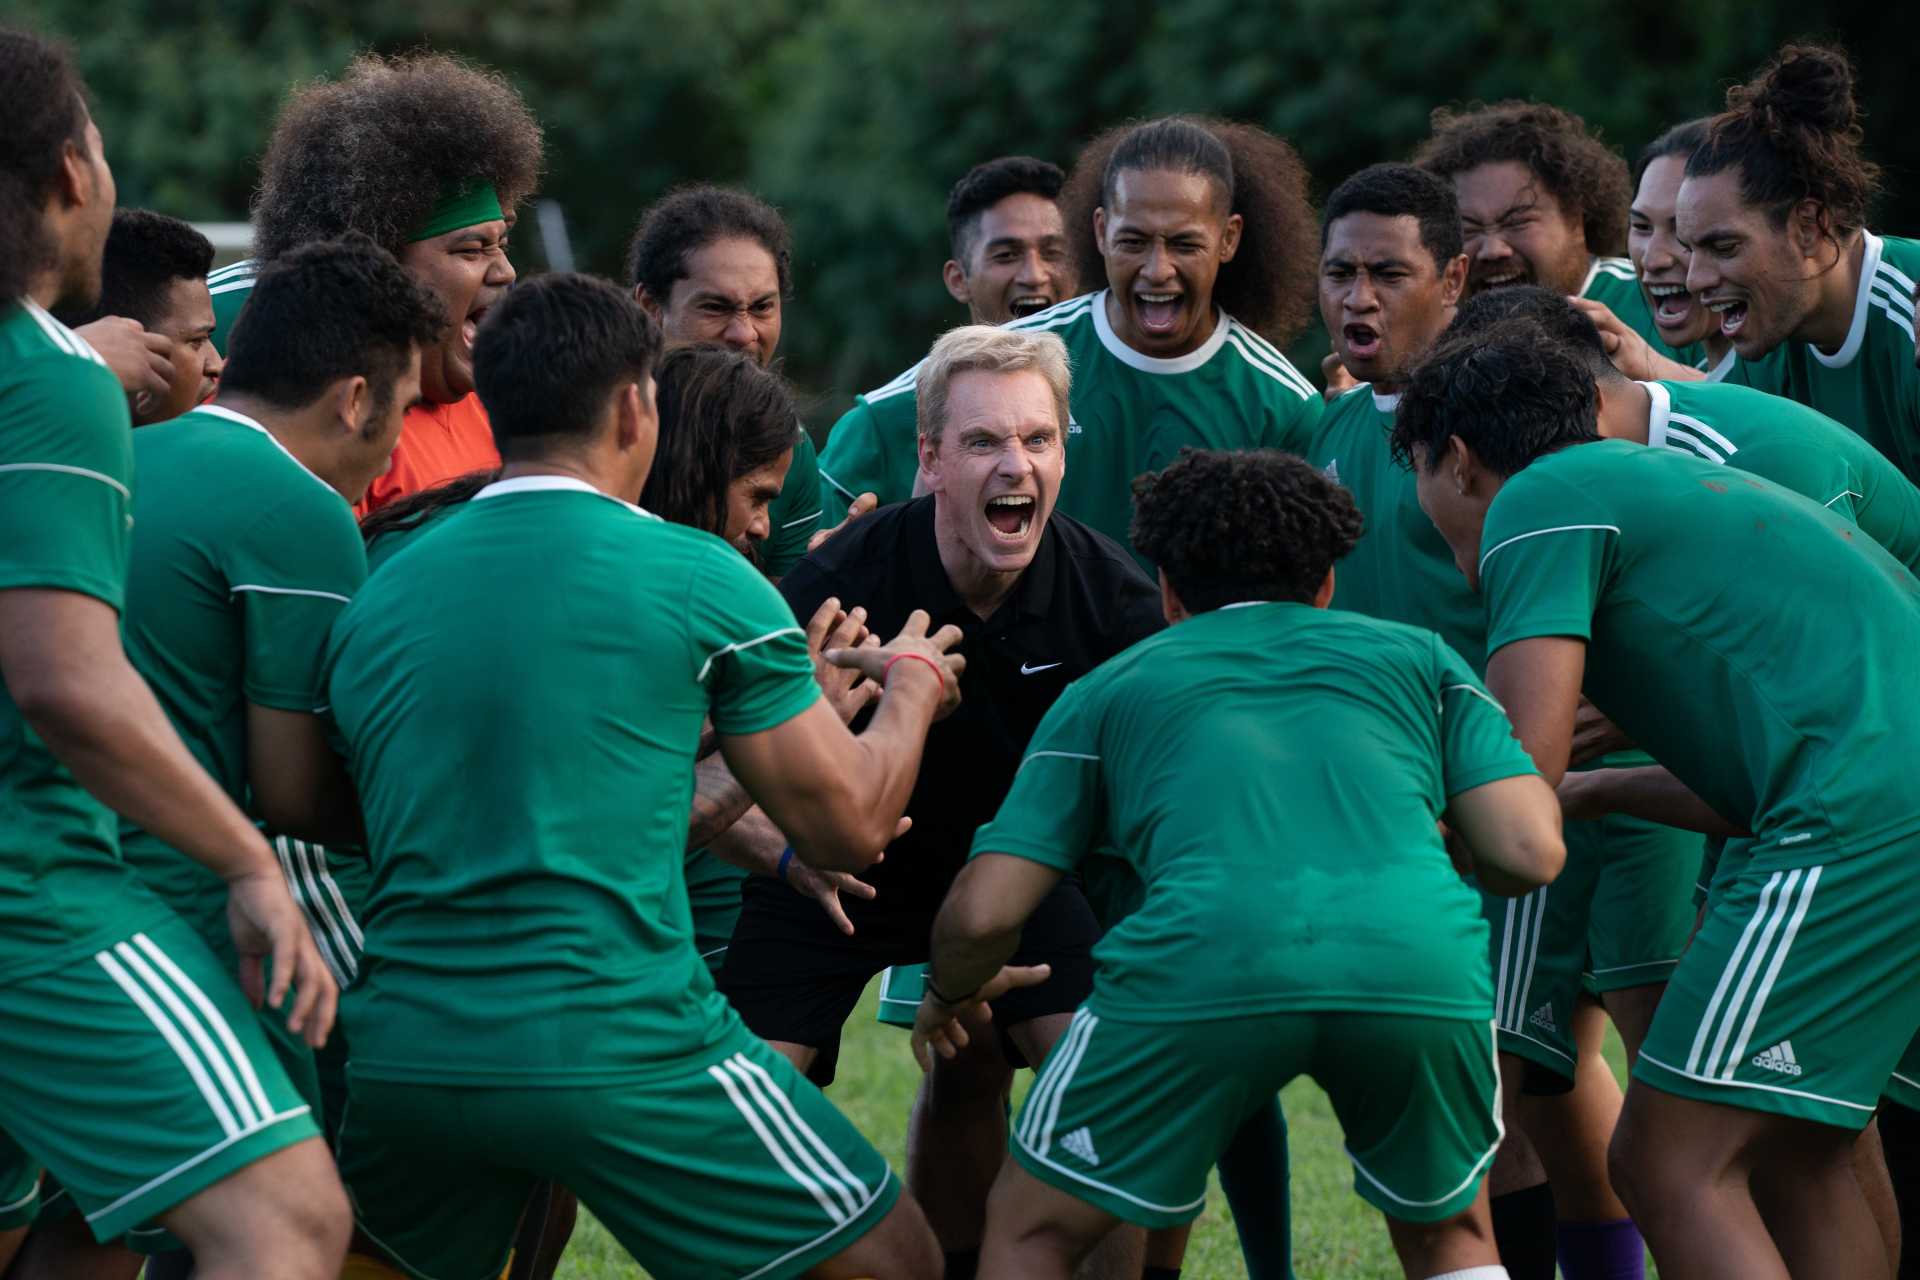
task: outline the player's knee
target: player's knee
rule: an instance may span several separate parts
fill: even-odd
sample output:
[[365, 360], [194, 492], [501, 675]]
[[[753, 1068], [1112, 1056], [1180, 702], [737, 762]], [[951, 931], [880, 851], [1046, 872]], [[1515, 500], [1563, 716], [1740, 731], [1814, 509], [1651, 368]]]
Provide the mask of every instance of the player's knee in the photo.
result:
[[874, 1280], [921, 1280], [922, 1276], [937, 1279], [944, 1274], [945, 1259], [939, 1244], [918, 1203], [904, 1190], [890, 1211], [869, 1232], [840, 1253], [808, 1274], [822, 1278], [848, 1276], [870, 1277]]

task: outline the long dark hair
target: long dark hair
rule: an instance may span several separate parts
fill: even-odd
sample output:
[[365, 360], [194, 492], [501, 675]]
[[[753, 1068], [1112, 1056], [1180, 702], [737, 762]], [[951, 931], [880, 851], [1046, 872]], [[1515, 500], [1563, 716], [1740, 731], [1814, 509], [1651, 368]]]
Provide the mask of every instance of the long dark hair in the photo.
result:
[[86, 113], [84, 87], [64, 48], [22, 31], [0, 28], [0, 82], [5, 85], [9, 120], [0, 133], [0, 303], [23, 297], [33, 276], [53, 263], [59, 251], [42, 224], [45, 198], [59, 173], [65, 144], [71, 142], [85, 154]]
[[769, 464], [794, 447], [799, 435], [797, 412], [787, 382], [745, 354], [720, 346], [698, 345], [668, 351], [656, 370], [660, 432], [654, 462], [641, 497], [641, 506], [667, 520], [723, 536], [728, 510], [728, 488], [733, 481]]

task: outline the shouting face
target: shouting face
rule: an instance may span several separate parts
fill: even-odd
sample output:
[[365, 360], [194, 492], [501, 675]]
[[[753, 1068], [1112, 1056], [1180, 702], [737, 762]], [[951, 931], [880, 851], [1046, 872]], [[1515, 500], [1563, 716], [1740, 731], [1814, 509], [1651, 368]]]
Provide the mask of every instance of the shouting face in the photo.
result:
[[1511, 284], [1535, 284], [1569, 295], [1580, 292], [1591, 260], [1579, 211], [1563, 207], [1525, 164], [1511, 161], [1487, 162], [1456, 174], [1453, 179], [1469, 263], [1468, 289], [1470, 293]]
[[515, 272], [507, 257], [509, 223], [495, 219], [407, 245], [400, 261], [438, 298], [449, 322], [443, 340], [422, 353], [421, 383], [424, 399], [436, 403], [453, 403], [473, 392], [473, 340], [482, 317], [515, 281]]
[[1227, 196], [1211, 176], [1166, 170], [1122, 170], [1116, 177], [1110, 206], [1095, 210], [1095, 230], [1109, 283], [1108, 318], [1115, 332], [1129, 347], [1155, 358], [1173, 358], [1193, 352], [1210, 337], [1215, 323], [1213, 289], [1221, 268], [1234, 257], [1240, 242], [1242, 218], [1229, 212]]

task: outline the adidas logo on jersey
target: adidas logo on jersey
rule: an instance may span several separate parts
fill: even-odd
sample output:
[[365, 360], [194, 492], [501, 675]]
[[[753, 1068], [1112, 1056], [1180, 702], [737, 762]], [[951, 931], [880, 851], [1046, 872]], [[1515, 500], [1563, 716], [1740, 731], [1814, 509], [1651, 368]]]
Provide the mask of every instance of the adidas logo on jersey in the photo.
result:
[[1528, 1020], [1531, 1024], [1539, 1027], [1549, 1032], [1557, 1032], [1557, 1027], [1550, 1004], [1544, 1004], [1532, 1013]]
[[1073, 435], [1082, 433], [1082, 427], [1070, 412], [1067, 429], [1067, 434]]
[[1783, 1041], [1753, 1057], [1750, 1062], [1760, 1068], [1796, 1077], [1802, 1075], [1802, 1068], [1797, 1062], [1790, 1041]]
[[1083, 1126], [1071, 1132], [1061, 1139], [1061, 1147], [1088, 1165], [1097, 1166], [1100, 1162], [1094, 1147], [1089, 1129]]

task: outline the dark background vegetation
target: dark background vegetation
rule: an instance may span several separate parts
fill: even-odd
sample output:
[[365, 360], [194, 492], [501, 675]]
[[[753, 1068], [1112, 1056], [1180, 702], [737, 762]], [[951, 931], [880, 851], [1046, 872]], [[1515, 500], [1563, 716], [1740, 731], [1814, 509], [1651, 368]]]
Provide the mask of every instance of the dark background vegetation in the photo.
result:
[[[819, 398], [813, 422], [821, 430], [854, 392], [879, 384], [921, 354], [933, 334], [962, 317], [940, 286], [946, 188], [975, 160], [1018, 149], [1070, 164], [1077, 146], [1109, 122], [1175, 110], [1249, 119], [1293, 140], [1314, 175], [1315, 198], [1359, 165], [1408, 154], [1436, 103], [1525, 95], [1578, 110], [1628, 154], [1668, 124], [1709, 111], [1783, 40], [1805, 34], [1841, 40], [1852, 52], [1862, 79], [1870, 151], [1889, 171], [1876, 227], [1920, 234], [1920, 131], [1913, 122], [1920, 4], [1811, 4], [1794, 0], [1451, 0], [1450, 4], [1337, 0], [1180, 0], [945, 0], [331, 0], [7, 0], [5, 16], [71, 40], [90, 83], [124, 202], [202, 220], [243, 219], [271, 122], [290, 84], [337, 71], [358, 48], [395, 52], [430, 44], [500, 67], [521, 87], [548, 130], [549, 174], [542, 192], [563, 204], [580, 266], [615, 275], [637, 210], [676, 182], [710, 180], [745, 184], [784, 208], [796, 231], [796, 286], [783, 340], [789, 374]], [[524, 224], [515, 258], [525, 273], [543, 264], [537, 234]], [[1296, 353], [1304, 365], [1317, 354], [1310, 334]]]

